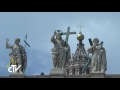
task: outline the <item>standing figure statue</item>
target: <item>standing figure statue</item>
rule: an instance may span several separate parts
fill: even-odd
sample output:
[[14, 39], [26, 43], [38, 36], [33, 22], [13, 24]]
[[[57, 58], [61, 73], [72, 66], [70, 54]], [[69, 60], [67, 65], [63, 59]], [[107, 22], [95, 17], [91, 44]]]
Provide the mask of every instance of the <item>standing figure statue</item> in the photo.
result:
[[[51, 41], [54, 45], [54, 48], [52, 50], [52, 56], [54, 69], [64, 69], [65, 67], [66, 58], [67, 59], [69, 59], [65, 57], [69, 57], [69, 52], [71, 50], [67, 49], [65, 49], [66, 47], [66, 45], [68, 46], [70, 46], [66, 44], [64, 43], [66, 42], [62, 39], [61, 34], [58, 30], [58, 32], [55, 31], [53, 36], [52, 35]], [[55, 37], [56, 35], [56, 38], [53, 37]], [[67, 50], [68, 50], [68, 52], [66, 51]], [[68, 53], [67, 55], [66, 52]]]
[[107, 64], [106, 55], [106, 51], [104, 47], [103, 48], [102, 44], [99, 44], [99, 39], [98, 38], [94, 38], [93, 40], [93, 44], [95, 45], [91, 46], [92, 47], [88, 49], [88, 53], [92, 53], [91, 66], [91, 73], [105, 73], [105, 72], [107, 69]]
[[[17, 38], [16, 37], [14, 45], [12, 45], [8, 44], [8, 40], [9, 41], [7, 38], [6, 43], [6, 48], [8, 49], [12, 49], [12, 53], [9, 54], [10, 57], [10, 62], [11, 62], [11, 60], [14, 60], [18, 68], [20, 64], [21, 66], [18, 71], [19, 72], [15, 72], [18, 73], [23, 74], [25, 71], [27, 64], [27, 57], [24, 47], [21, 45], [19, 45], [20, 41], [20, 40], [21, 39]], [[14, 63], [10, 63], [12, 65]]]
[[66, 41], [63, 41], [63, 45], [65, 52], [62, 65], [62, 68], [65, 69], [69, 59], [71, 58], [70, 46], [69, 45]]

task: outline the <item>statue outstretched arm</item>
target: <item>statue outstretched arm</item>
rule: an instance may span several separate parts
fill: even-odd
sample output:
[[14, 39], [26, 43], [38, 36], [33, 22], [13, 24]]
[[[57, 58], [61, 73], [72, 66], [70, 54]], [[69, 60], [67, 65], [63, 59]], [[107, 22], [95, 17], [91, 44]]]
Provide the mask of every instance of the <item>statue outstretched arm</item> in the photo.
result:
[[6, 39], [6, 48], [9, 49], [13, 49], [13, 46], [9, 44], [8, 45], [8, 41], [10, 40]]
[[56, 39], [54, 38], [56, 34], [56, 30], [54, 33], [54, 34], [51, 39], [51, 42], [56, 43]]

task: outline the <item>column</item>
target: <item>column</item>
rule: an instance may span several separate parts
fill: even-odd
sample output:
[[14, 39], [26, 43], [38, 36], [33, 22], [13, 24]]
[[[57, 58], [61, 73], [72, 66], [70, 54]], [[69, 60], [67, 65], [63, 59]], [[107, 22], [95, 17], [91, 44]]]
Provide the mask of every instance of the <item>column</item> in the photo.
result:
[[75, 68], [75, 75], [79, 75], [79, 68]]
[[72, 69], [69, 70], [69, 75], [72, 75]]
[[80, 67], [79, 70], [79, 74], [82, 74], [82, 67]]

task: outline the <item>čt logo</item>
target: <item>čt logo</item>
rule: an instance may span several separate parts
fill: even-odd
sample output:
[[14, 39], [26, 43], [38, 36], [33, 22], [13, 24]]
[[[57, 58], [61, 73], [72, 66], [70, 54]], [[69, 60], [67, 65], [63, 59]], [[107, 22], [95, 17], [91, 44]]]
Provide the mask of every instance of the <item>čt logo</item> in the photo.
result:
[[[17, 69], [17, 65], [12, 65], [8, 68], [8, 72], [13, 73], [17, 72], [21, 66], [20, 64]], [[12, 70], [11, 71], [11, 69], [12, 69]]]

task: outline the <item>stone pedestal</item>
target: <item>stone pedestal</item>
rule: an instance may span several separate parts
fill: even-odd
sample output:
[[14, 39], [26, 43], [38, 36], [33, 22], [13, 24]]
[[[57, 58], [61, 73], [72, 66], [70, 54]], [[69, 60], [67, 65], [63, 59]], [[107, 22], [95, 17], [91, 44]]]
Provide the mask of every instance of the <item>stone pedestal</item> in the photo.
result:
[[25, 76], [25, 74], [13, 73], [8, 76], [11, 78], [24, 78]]
[[65, 73], [63, 69], [52, 69], [50, 73], [51, 78], [64, 78]]
[[91, 78], [105, 78], [105, 73], [99, 73], [101, 72], [97, 73], [99, 72], [95, 73], [91, 73]]

